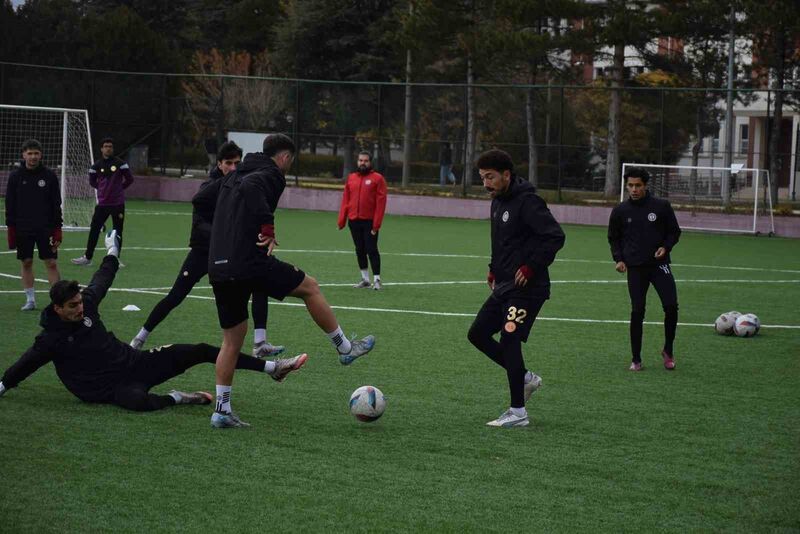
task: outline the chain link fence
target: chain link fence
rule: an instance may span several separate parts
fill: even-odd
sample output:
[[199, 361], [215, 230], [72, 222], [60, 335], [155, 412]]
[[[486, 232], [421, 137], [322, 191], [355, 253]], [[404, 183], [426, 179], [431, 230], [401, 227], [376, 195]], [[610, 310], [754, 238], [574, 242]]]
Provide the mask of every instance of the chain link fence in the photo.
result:
[[[406, 85], [402, 83], [332, 82], [229, 76], [119, 73], [9, 64], [0, 64], [0, 103], [88, 109], [93, 140], [112, 136], [124, 158], [135, 146], [146, 145], [147, 165], [140, 173], [184, 175], [188, 170], [203, 171], [209, 163], [206, 147], [218, 146], [232, 132], [282, 132], [292, 137], [301, 149], [291, 174], [301, 179], [339, 180], [353, 169], [358, 150], [372, 152], [374, 165], [395, 186], [402, 184], [405, 123]], [[501, 86], [475, 85], [474, 92], [475, 155], [494, 146], [512, 153], [518, 174], [534, 179], [540, 188], [561, 191], [600, 192], [604, 185], [610, 88], [603, 86]], [[726, 90], [636, 86], [634, 81], [623, 89], [619, 152], [621, 162], [722, 166], [726, 144], [718, 135], [724, 114]], [[476, 171], [465, 161], [468, 117], [466, 85], [412, 84], [409, 175], [411, 187], [453, 187], [466, 192], [463, 182], [478, 184]], [[774, 92], [737, 89], [732, 162], [751, 167], [768, 168]], [[795, 103], [784, 106], [778, 150], [780, 196], [794, 198], [800, 123]]]

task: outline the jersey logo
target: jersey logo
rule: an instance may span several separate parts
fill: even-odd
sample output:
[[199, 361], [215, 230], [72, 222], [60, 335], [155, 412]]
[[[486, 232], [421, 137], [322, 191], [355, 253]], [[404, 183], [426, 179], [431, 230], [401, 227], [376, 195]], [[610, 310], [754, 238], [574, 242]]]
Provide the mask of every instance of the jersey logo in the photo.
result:
[[365, 182], [365, 185], [369, 185], [373, 182], [369, 179], [368, 178]]
[[652, 222], [656, 221], [657, 217], [655, 213], [652, 212], [648, 214], [648, 219], [651, 223]]
[[117, 169], [117, 167], [113, 165], [112, 165], [110, 169], [111, 169], [112, 172], [115, 172]]
[[629, 217], [628, 219], [627, 217], [627, 223], [631, 223], [632, 221], [633, 220]]
[[507, 222], [509, 218], [509, 213], [510, 212], [506, 211], [502, 214], [502, 218], [501, 216], [503, 222]]
[[40, 179], [37, 183], [37, 185], [41, 188], [45, 187], [45, 181], [42, 179]]
[[83, 324], [87, 327], [92, 327], [92, 323], [93, 325], [91, 318], [87, 316], [88, 317], [84, 317]]

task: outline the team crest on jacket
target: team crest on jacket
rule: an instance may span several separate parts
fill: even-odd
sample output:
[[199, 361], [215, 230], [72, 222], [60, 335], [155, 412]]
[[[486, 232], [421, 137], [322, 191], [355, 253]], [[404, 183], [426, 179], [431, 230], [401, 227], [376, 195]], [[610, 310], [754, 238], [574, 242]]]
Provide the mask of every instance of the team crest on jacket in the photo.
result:
[[502, 218], [501, 216], [503, 222], [507, 222], [509, 218], [509, 213], [510, 212], [506, 211], [502, 214]]
[[87, 316], [88, 317], [84, 317], [83, 323], [85, 326], [90, 328], [92, 326], [92, 322], [91, 318]]
[[110, 169], [113, 173], [114, 172], [117, 170], [117, 167], [113, 165], [112, 165]]
[[648, 214], [648, 219], [650, 222], [654, 222], [657, 218], [656, 214], [652, 212]]
[[45, 187], [45, 180], [41, 179], [37, 182], [37, 185], [42, 188]]
[[365, 182], [365, 185], [370, 185], [372, 183], [371, 179], [367, 179]]

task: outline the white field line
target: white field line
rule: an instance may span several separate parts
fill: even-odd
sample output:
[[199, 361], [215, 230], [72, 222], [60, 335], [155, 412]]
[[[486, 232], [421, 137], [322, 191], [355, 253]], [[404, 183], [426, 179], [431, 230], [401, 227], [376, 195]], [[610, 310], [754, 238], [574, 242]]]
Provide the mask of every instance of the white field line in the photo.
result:
[[[724, 270], [800, 274], [800, 270], [763, 268], [759, 267], [725, 266], [671, 263], [672, 267], [679, 267]], [[457, 254], [413, 253], [380, 252], [382, 256], [441, 258], [479, 259], [488, 260], [489, 256], [481, 255]], [[288, 253], [354, 255], [354, 250], [289, 249], [278, 249], [278, 254]], [[148, 247], [124, 246], [125, 250], [132, 250], [162, 252], [188, 251], [189, 247]], [[612, 266], [612, 260], [597, 260], [557, 258], [555, 262], [597, 264], [601, 265]], [[85, 251], [84, 247], [71, 248], [62, 246], [61, 251]], [[9, 251], [0, 251], [0, 255], [16, 254], [15, 250]]]
[[[404, 314], [447, 317], [474, 317], [476, 312], [443, 312], [420, 310], [414, 310], [390, 308], [376, 308], [349, 306], [331, 305], [331, 308], [338, 310]], [[625, 325], [629, 324], [629, 320], [596, 319], [578, 318], [536, 317], [540, 321], [554, 321], [587, 324], [587, 323], [618, 324]], [[150, 289], [134, 288], [113, 288], [109, 291], [116, 292], [165, 296], [165, 292]], [[762, 328], [777, 329], [800, 329], [800, 325], [780, 325], [762, 324]], [[270, 305], [294, 307], [305, 307], [304, 303], [272, 301]], [[679, 326], [708, 328], [714, 325], [710, 323], [679, 323]], [[189, 294], [187, 298], [202, 300], [214, 300], [214, 297]], [[644, 324], [653, 325], [663, 325], [661, 321], [645, 321]], [[0, 294], [19, 294], [23, 291], [0, 291]], [[12, 278], [19, 278], [5, 273], [0, 273], [1, 276]], [[38, 293], [46, 293], [48, 290], [37, 290]], [[36, 280], [43, 282], [48, 283], [44, 280]]]

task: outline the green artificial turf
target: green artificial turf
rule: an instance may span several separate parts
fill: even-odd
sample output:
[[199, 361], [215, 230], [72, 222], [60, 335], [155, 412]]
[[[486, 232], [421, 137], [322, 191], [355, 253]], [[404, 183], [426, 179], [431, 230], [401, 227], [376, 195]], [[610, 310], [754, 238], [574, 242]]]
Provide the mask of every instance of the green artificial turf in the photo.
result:
[[[669, 373], [661, 366], [662, 311], [654, 290], [649, 293], [642, 373], [629, 373], [628, 298], [624, 278], [612, 269], [604, 228], [566, 226], [567, 242], [551, 269], [552, 297], [543, 309], [524, 350], [528, 366], [543, 377], [544, 385], [528, 406], [533, 423], [528, 428], [498, 429], [484, 426], [509, 405], [505, 373], [470, 345], [465, 333], [488, 292], [484, 283], [489, 245], [488, 222], [387, 216], [380, 237], [384, 291], [351, 289], [358, 275], [349, 232], [336, 230], [336, 214], [279, 209], [276, 225], [280, 256], [318, 279], [346, 334], [376, 335], [375, 351], [347, 368], [340, 365], [330, 344], [301, 306], [270, 302], [269, 341], [311, 356], [305, 368], [279, 385], [261, 373], [237, 373], [232, 405], [252, 429], [214, 432], [209, 426], [210, 408], [186, 405], [146, 414], [80, 402], [63, 388], [49, 364], [0, 399], [0, 532], [351, 531], [521, 532], [526, 531], [799, 531], [800, 525], [800, 241], [774, 238], [685, 233], [673, 253], [681, 320], [675, 347], [677, 370]], [[128, 342], [166, 289], [150, 289], [158, 295], [125, 290], [170, 287], [185, 254], [190, 222], [188, 203], [129, 202], [121, 271], [101, 308], [105, 325]], [[206, 280], [154, 332], [147, 345], [206, 342], [217, 345], [221, 339], [212, 293]], [[16, 361], [38, 332], [38, 313], [22, 313], [18, 279], [0, 277], [0, 319], [3, 325], [0, 372]], [[347, 413], [350, 392], [366, 383], [380, 388], [388, 399], [385, 416], [373, 424], [359, 423]], [[752, 340], [718, 336], [710, 325], [720, 312], [755, 312], [766, 326]], [[66, 234], [60, 261], [62, 276], [87, 282], [94, 268], [73, 267], [67, 259], [81, 255], [86, 232]], [[214, 367], [204, 364], [156, 389], [214, 390]], [[18, 275], [19, 265], [12, 252], [0, 254], [0, 273]], [[122, 312], [126, 304], [137, 304], [142, 312]], [[45, 292], [36, 294], [41, 309], [48, 300]], [[43, 265], [35, 260], [37, 279], [44, 276]]]

